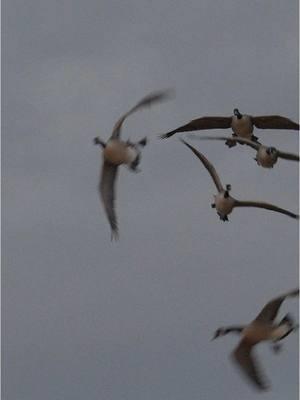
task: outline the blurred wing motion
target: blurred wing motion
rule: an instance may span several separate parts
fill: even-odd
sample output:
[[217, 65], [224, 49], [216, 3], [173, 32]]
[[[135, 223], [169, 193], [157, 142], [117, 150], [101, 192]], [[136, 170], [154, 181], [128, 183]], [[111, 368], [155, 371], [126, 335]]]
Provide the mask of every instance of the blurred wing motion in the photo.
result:
[[261, 311], [255, 319], [257, 321], [265, 322], [267, 323], [271, 322], [275, 319], [281, 305], [284, 300], [288, 297], [292, 297], [299, 296], [299, 288], [273, 299], [265, 305]]
[[277, 151], [278, 157], [279, 157], [283, 159], [295, 161], [298, 161], [299, 163], [299, 155]]
[[160, 136], [162, 139], [168, 138], [172, 136], [176, 133], [180, 132], [195, 131], [199, 130], [218, 129], [226, 129], [231, 127], [231, 125], [232, 117], [203, 117], [191, 121], [187, 124], [180, 127], [174, 130], [164, 134]]
[[101, 177], [99, 187], [102, 202], [109, 222], [111, 227], [111, 239], [118, 239], [118, 230], [117, 219], [115, 211], [115, 183], [117, 175], [118, 167], [105, 161], [104, 160], [102, 167]]
[[274, 211], [280, 213], [284, 214], [291, 217], [295, 219], [299, 219], [299, 215], [293, 213], [289, 211], [276, 206], [268, 203], [252, 201], [241, 201], [235, 200], [234, 207], [250, 207], [261, 208]]
[[218, 175], [214, 167], [206, 158], [206, 157], [192, 146], [188, 144], [188, 143], [181, 139], [181, 142], [191, 149], [194, 154], [199, 158], [205, 167], [208, 171], [212, 178], [216, 186], [218, 191], [221, 192], [223, 189], [224, 191], [222, 184]]
[[263, 129], [280, 129], [295, 130], [299, 130], [299, 124], [294, 122], [291, 120], [285, 117], [274, 115], [272, 116], [262, 116], [252, 117], [252, 121], [254, 125], [258, 128]]
[[219, 136], [215, 137], [207, 136], [196, 136], [192, 134], [190, 136], [191, 139], [202, 140], [209, 140], [226, 141], [237, 142], [241, 144], [245, 144], [251, 147], [256, 150], [258, 150], [261, 145], [259, 143], [251, 141], [251, 140], [238, 137], [231, 137]]
[[258, 365], [257, 361], [251, 352], [252, 346], [244, 340], [242, 340], [232, 354], [233, 359], [238, 365], [247, 378], [260, 390], [267, 390], [269, 386], [266, 382], [262, 375], [261, 370]]
[[164, 91], [160, 91], [154, 92], [150, 94], [145, 97], [140, 101], [131, 109], [120, 118], [115, 125], [110, 139], [118, 139], [120, 136], [122, 124], [127, 117], [138, 110], [152, 105], [153, 104], [166, 100], [166, 99], [170, 98], [172, 92], [170, 90], [166, 90]]

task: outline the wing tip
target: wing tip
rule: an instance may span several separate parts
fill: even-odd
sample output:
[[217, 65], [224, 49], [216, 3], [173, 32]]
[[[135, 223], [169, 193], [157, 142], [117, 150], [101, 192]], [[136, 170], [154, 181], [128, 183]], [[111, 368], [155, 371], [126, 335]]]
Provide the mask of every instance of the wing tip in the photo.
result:
[[111, 242], [117, 242], [119, 239], [119, 232], [117, 228], [113, 228], [111, 231]]

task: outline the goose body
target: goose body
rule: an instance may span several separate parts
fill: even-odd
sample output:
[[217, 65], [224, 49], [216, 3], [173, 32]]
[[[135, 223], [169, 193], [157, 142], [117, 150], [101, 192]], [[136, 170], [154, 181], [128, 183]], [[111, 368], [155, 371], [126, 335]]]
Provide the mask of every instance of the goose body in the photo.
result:
[[123, 164], [130, 165], [134, 162], [137, 157], [139, 153], [138, 147], [119, 140], [112, 139], [108, 141], [103, 151], [103, 157], [105, 161], [109, 162], [114, 165], [121, 165]]
[[254, 354], [253, 353], [253, 347], [260, 342], [269, 341], [273, 344], [274, 351], [278, 351], [279, 347], [278, 342], [287, 336], [299, 327], [293, 321], [289, 313], [278, 323], [274, 322], [282, 303], [286, 298], [299, 296], [299, 289], [295, 289], [285, 294], [275, 298], [266, 304], [256, 318], [249, 324], [245, 326], [235, 326], [223, 327], [216, 330], [213, 339], [220, 337], [232, 332], [240, 334], [241, 338], [239, 343], [232, 353], [232, 359], [240, 369], [244, 375], [257, 389], [262, 390], [268, 389], [268, 385], [264, 377]]
[[295, 219], [299, 219], [299, 215], [293, 213], [285, 209], [281, 208], [269, 203], [254, 201], [241, 201], [234, 198], [230, 196], [229, 191], [231, 190], [231, 186], [227, 185], [225, 189], [222, 184], [218, 174], [214, 167], [206, 157], [196, 149], [185, 141], [181, 139], [182, 143], [190, 149], [200, 160], [204, 166], [208, 171], [218, 191], [217, 195], [214, 196], [215, 200], [216, 201], [212, 204], [212, 208], [216, 208], [218, 214], [221, 220], [228, 221], [228, 216], [234, 208], [239, 207], [252, 207], [265, 209], [273, 211], [284, 214], [291, 217]]
[[256, 154], [256, 158], [257, 164], [263, 167], [264, 168], [273, 168], [273, 166], [277, 163], [278, 157], [278, 153], [276, 149], [271, 147], [267, 147], [262, 145], [260, 146], [259, 146]]
[[[258, 138], [252, 134], [255, 127], [261, 129], [271, 129], [294, 130], [299, 130], [299, 124], [285, 117], [277, 115], [261, 116], [253, 116], [245, 114], [241, 114], [238, 109], [234, 109], [232, 116], [226, 117], [215, 116], [201, 117], [193, 120], [184, 125], [181, 126], [160, 136], [163, 139], [168, 138], [179, 132], [189, 132], [202, 130], [221, 129], [232, 129], [233, 132], [232, 137], [238, 137], [252, 140], [253, 141], [258, 142]], [[232, 147], [237, 144], [227, 139], [226, 144], [228, 147]]]
[[226, 191], [223, 191], [214, 196], [215, 202], [215, 207], [217, 211], [220, 216], [225, 217], [231, 213], [234, 207], [235, 200], [228, 194], [229, 195], [226, 195]]
[[118, 226], [115, 208], [115, 187], [118, 171], [118, 167], [123, 164], [128, 166], [130, 170], [138, 172], [137, 168], [140, 162], [141, 156], [141, 149], [146, 145], [147, 141], [145, 138], [135, 143], [128, 141], [125, 142], [120, 139], [122, 125], [126, 118], [133, 113], [143, 108], [164, 100], [169, 97], [169, 92], [165, 91], [161, 91], [152, 93], [142, 99], [132, 108], [128, 112], [121, 116], [114, 126], [113, 131], [108, 141], [105, 143], [98, 137], [94, 139], [94, 143], [101, 146], [103, 152], [102, 155], [103, 160], [100, 177], [99, 190], [101, 198], [111, 229], [111, 238], [117, 239], [118, 235]]
[[252, 138], [253, 128], [253, 124], [250, 116], [245, 114], [240, 116], [236, 115], [233, 115], [231, 122], [231, 127], [234, 134], [240, 137], [245, 138], [251, 139]]

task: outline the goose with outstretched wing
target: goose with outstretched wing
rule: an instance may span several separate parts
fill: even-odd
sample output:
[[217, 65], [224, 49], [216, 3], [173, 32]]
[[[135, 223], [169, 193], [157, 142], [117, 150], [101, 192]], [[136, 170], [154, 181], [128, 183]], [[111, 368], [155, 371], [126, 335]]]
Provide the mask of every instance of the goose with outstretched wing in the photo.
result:
[[214, 196], [215, 200], [211, 207], [216, 209], [219, 216], [222, 221], [228, 221], [228, 216], [234, 208], [239, 207], [251, 207], [260, 208], [273, 211], [284, 214], [290, 217], [295, 219], [299, 219], [299, 215], [277, 206], [272, 204], [263, 202], [255, 201], [240, 201], [232, 197], [229, 193], [231, 189], [231, 185], [228, 185], [224, 188], [214, 166], [210, 162], [205, 156], [192, 146], [183, 140], [181, 139], [182, 143], [190, 149], [200, 160], [208, 171], [210, 175], [213, 180], [218, 191], [217, 195]]
[[230, 138], [221, 136], [215, 137], [206, 136], [202, 137], [192, 135], [189, 137], [198, 140], [213, 140], [230, 142], [234, 143], [238, 143], [242, 145], [246, 145], [256, 150], [256, 156], [254, 159], [258, 165], [264, 168], [272, 168], [277, 162], [279, 158], [287, 160], [299, 162], [299, 156], [300, 155], [286, 152], [283, 152], [272, 146], [266, 146], [248, 139], [236, 137], [234, 138]]
[[[253, 135], [254, 127], [261, 129], [295, 130], [299, 131], [299, 124], [285, 117], [277, 115], [259, 116], [252, 116], [245, 114], [241, 114], [237, 108], [235, 108], [232, 116], [225, 117], [215, 116], [201, 117], [193, 120], [186, 124], [179, 127], [160, 136], [163, 139], [168, 138], [179, 132], [187, 132], [203, 130], [222, 129], [232, 129], [233, 133], [232, 137], [240, 137], [252, 140], [253, 141], [258, 141], [257, 137]], [[226, 144], [228, 147], [232, 147], [237, 144], [227, 139]]]
[[103, 162], [100, 177], [99, 189], [102, 202], [111, 228], [111, 235], [112, 239], [118, 239], [118, 226], [115, 205], [115, 199], [116, 195], [115, 190], [116, 180], [118, 173], [118, 167], [123, 164], [127, 165], [129, 169], [135, 172], [138, 172], [138, 168], [141, 158], [141, 149], [148, 143], [146, 138], [134, 143], [129, 141], [122, 141], [120, 137], [122, 125], [125, 120], [128, 116], [141, 109], [160, 102], [168, 98], [170, 93], [169, 91], [157, 91], [146, 96], [120, 118], [115, 125], [111, 135], [107, 142], [105, 142], [98, 137], [94, 138], [94, 144], [99, 145], [103, 151]]
[[263, 341], [271, 341], [274, 352], [278, 352], [281, 348], [279, 342], [293, 331], [297, 329], [298, 325], [294, 323], [292, 317], [288, 314], [278, 323], [274, 322], [282, 303], [286, 298], [299, 296], [299, 289], [295, 289], [268, 302], [263, 308], [256, 318], [249, 325], [243, 325], [222, 327], [216, 330], [212, 340], [230, 333], [236, 333], [242, 336], [238, 345], [232, 353], [232, 358], [247, 379], [260, 390], [266, 390], [269, 386], [264, 376], [253, 351], [253, 347], [257, 344]]

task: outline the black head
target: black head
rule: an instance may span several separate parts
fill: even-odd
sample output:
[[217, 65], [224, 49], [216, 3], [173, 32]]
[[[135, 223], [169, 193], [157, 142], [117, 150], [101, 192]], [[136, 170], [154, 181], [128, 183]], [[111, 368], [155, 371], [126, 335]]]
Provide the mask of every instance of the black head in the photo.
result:
[[214, 334], [214, 335], [211, 340], [215, 340], [217, 338], [226, 334], [226, 330], [224, 328], [220, 328], [216, 330]]
[[266, 150], [266, 153], [269, 155], [275, 154], [277, 152], [276, 148], [272, 147], [268, 147]]
[[101, 148], [105, 148], [106, 146], [105, 142], [102, 141], [99, 137], [95, 137], [93, 141], [95, 145], [99, 145], [103, 147]]
[[243, 118], [242, 117], [242, 115], [236, 107], [233, 111], [234, 115], [239, 119]]

